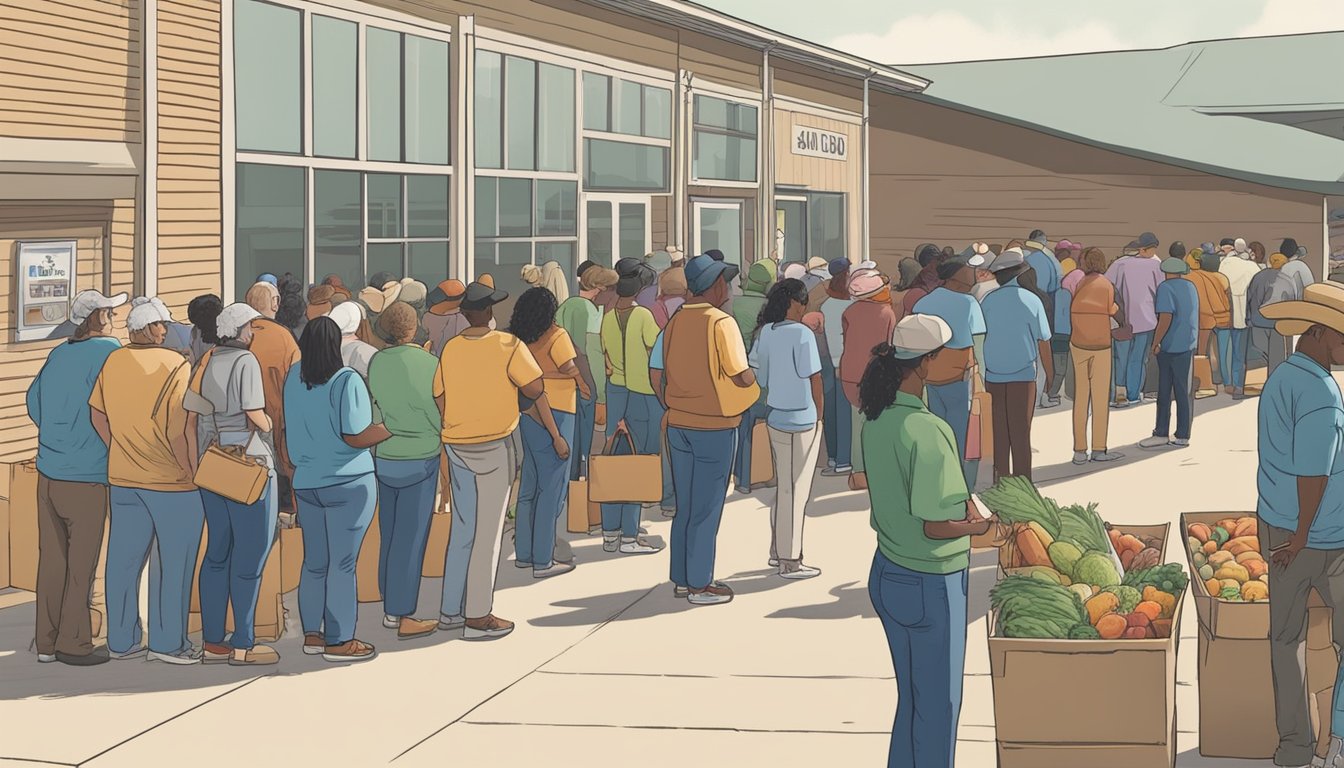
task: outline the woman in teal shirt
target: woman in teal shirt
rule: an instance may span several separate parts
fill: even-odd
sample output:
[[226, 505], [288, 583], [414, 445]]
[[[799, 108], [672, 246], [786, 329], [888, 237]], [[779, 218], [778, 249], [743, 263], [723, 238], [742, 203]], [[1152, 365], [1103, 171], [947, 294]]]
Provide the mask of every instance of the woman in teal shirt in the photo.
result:
[[985, 533], [993, 522], [979, 517], [970, 499], [952, 430], [946, 422], [929, 412], [921, 398], [930, 364], [952, 336], [945, 321], [930, 315], [912, 314], [899, 321], [891, 342], [878, 345], [860, 383], [860, 408], [865, 418], [861, 443], [868, 474], [873, 526], [879, 543], [870, 574], [869, 594], [888, 639], [898, 686], [898, 703], [888, 757], [889, 768], [953, 768], [965, 656], [970, 536]]

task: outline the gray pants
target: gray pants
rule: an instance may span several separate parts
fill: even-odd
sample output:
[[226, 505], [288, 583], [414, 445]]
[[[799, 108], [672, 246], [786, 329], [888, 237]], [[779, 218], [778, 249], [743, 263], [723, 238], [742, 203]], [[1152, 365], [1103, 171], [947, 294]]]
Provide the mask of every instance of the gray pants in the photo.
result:
[[504, 523], [517, 464], [511, 437], [475, 445], [446, 445], [453, 500], [452, 533], [446, 553], [441, 612], [444, 616], [480, 619], [491, 614]]
[[1334, 613], [1332, 629], [1337, 642], [1344, 637], [1344, 550], [1303, 549], [1286, 569], [1270, 562], [1270, 550], [1286, 542], [1292, 535], [1290, 531], [1269, 526], [1260, 521], [1261, 553], [1270, 565], [1271, 594], [1270, 603], [1270, 630], [1271, 660], [1275, 690], [1276, 722], [1280, 740], [1273, 762], [1279, 765], [1307, 765], [1314, 758], [1315, 740], [1312, 734], [1303, 646], [1306, 637], [1308, 593], [1314, 587]]
[[1266, 375], [1272, 374], [1275, 368], [1287, 359], [1287, 343], [1284, 337], [1273, 328], [1265, 328], [1248, 326], [1246, 336], [1247, 349], [1245, 358], [1248, 368], [1252, 361], [1265, 360], [1267, 368]]

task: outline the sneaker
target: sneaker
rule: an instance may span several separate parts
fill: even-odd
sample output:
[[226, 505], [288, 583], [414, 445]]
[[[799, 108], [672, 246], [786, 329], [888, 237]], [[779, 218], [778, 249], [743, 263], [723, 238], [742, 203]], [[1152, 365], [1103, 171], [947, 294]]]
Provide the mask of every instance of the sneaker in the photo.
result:
[[462, 629], [465, 625], [465, 618], [460, 615], [456, 615], [450, 616], [441, 614], [438, 623], [439, 629], [445, 631], [452, 631]]
[[280, 659], [279, 653], [267, 645], [255, 645], [249, 649], [235, 649], [227, 663], [232, 666], [261, 666], [277, 664]]
[[1105, 451], [1098, 452], [1094, 451], [1091, 456], [1091, 461], [1098, 462], [1109, 462], [1118, 460], [1124, 458], [1124, 453]]
[[501, 619], [491, 614], [482, 618], [465, 620], [464, 639], [469, 640], [489, 640], [501, 638], [512, 632], [515, 626], [513, 622]]
[[592, 536], [596, 535], [600, 535], [602, 532], [600, 525], [595, 526], [590, 526], [588, 530], [588, 535]]
[[1142, 402], [1156, 402], [1158, 398], [1156, 394], [1150, 393], [1144, 393], [1142, 396]]
[[1114, 402], [1111, 406], [1114, 409], [1124, 409], [1136, 404], [1127, 400], [1122, 399]]
[[817, 568], [803, 564], [801, 560], [782, 562], [780, 567], [779, 574], [781, 578], [792, 580], [800, 580], [809, 579], [821, 575], [821, 570]]
[[535, 567], [532, 563], [516, 560], [514, 562], [516, 568], [523, 569], [530, 569]]
[[43, 654], [39, 653], [37, 656], [39, 663], [53, 663], [57, 661], [57, 657], [56, 654]]
[[1153, 449], [1165, 447], [1170, 443], [1170, 438], [1163, 436], [1151, 436], [1141, 440], [1137, 445], [1143, 449]]
[[338, 663], [365, 661], [374, 658], [377, 652], [374, 646], [355, 639], [352, 639], [344, 643], [336, 645], [326, 645], [322, 653], [323, 659], [329, 662]]
[[[110, 657], [105, 647], [100, 647], [87, 654], [77, 655], [68, 654], [58, 651], [53, 659], [69, 666], [83, 667], [100, 665], [110, 661]], [[43, 660], [39, 656], [39, 661]]]
[[1188, 447], [1190, 443], [1188, 439], [1177, 438], [1170, 441], [1169, 445], [1176, 447]]
[[543, 569], [539, 568], [535, 569], [533, 575], [537, 579], [543, 579], [565, 574], [575, 570], [575, 565], [571, 563], [564, 563], [556, 561], [549, 567]]
[[674, 585], [674, 597], [678, 599], [683, 599], [687, 597], [689, 593], [689, 588], [684, 586]]
[[303, 651], [304, 655], [322, 655], [326, 646], [324, 638], [320, 633], [307, 633], [304, 638]]
[[396, 629], [399, 627], [401, 618], [389, 615], [384, 615], [382, 622], [383, 627], [389, 629]]
[[720, 582], [715, 581], [703, 589], [689, 589], [687, 599], [692, 605], [703, 605], [724, 604], [732, 601], [734, 594], [730, 587]]
[[633, 539], [622, 539], [619, 546], [619, 551], [622, 554], [633, 555], [644, 555], [657, 553], [663, 549], [663, 547], [649, 543], [643, 538], [637, 537]]
[[772, 568], [778, 568], [780, 564], [779, 558], [771, 556], [768, 560], [768, 566]]
[[114, 660], [129, 660], [138, 658], [146, 654], [146, 647], [142, 644], [137, 644], [126, 651], [118, 653], [109, 651], [110, 658]]
[[1087, 451], [1075, 451], [1073, 455], [1072, 463], [1079, 466], [1084, 465], [1089, 461]]
[[849, 475], [852, 471], [852, 467], [845, 465], [841, 466], [829, 467], [821, 471], [821, 475], [825, 477], [837, 477]]
[[178, 665], [192, 665], [201, 663], [202, 657], [201, 653], [193, 647], [173, 653], [161, 653], [150, 650], [147, 654], [147, 661], [161, 661], [169, 664]]
[[617, 552], [620, 549], [621, 537], [619, 533], [609, 533], [603, 532], [603, 551], [611, 553]]
[[749, 487], [738, 485], [735, 489], [738, 494], [743, 495], [750, 495], [751, 492]]
[[1344, 741], [1339, 737], [1331, 735], [1329, 746], [1325, 758], [1315, 757], [1312, 764], [1314, 767], [1319, 765], [1323, 768], [1344, 768]]
[[221, 664], [228, 663], [233, 653], [234, 649], [225, 644], [205, 643], [204, 642], [202, 664]]
[[662, 516], [665, 518], [674, 518], [676, 515], [676, 509], [664, 507], [662, 510]]
[[424, 637], [434, 633], [438, 628], [438, 622], [434, 620], [422, 620], [407, 616], [400, 619], [397, 634], [398, 640], [409, 640]]

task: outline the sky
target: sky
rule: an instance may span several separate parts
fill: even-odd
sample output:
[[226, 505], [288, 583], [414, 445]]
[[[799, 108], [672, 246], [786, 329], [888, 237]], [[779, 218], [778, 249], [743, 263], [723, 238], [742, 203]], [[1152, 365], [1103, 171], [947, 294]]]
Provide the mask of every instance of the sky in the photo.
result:
[[902, 65], [1165, 47], [1203, 40], [1344, 30], [1344, 0], [1126, 0], [1117, 3], [1092, 0], [698, 0], [700, 3], [757, 24], [885, 64]]

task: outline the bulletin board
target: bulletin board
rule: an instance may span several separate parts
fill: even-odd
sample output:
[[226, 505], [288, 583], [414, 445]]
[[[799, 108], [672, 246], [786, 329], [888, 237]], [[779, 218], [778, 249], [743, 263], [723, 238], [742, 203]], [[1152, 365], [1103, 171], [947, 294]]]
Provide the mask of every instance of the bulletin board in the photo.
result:
[[69, 319], [70, 303], [74, 289], [77, 242], [73, 240], [54, 241], [25, 241], [16, 243], [17, 259], [15, 301], [17, 309], [16, 326], [18, 341], [40, 340], [56, 336]]

